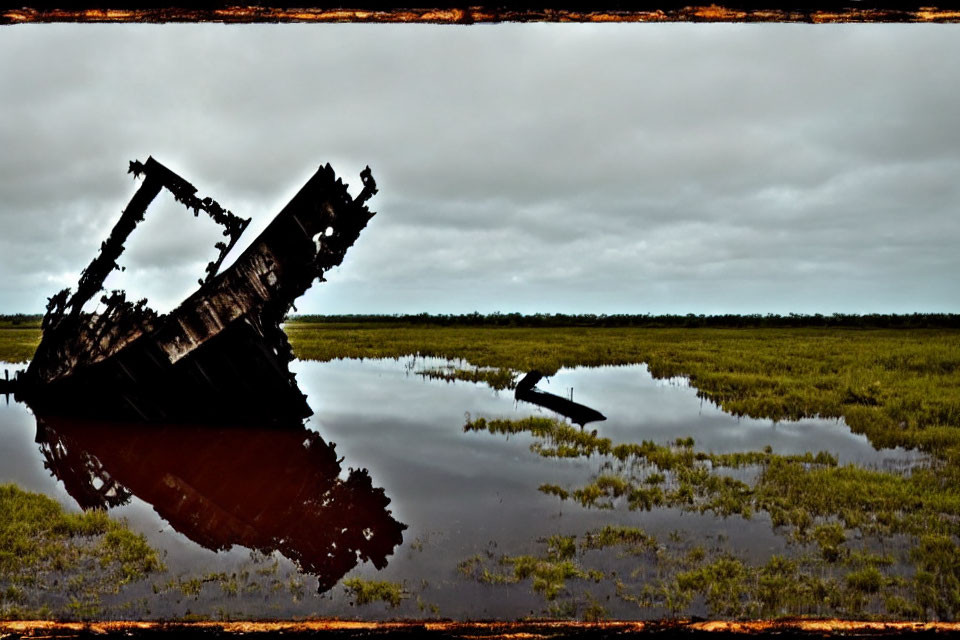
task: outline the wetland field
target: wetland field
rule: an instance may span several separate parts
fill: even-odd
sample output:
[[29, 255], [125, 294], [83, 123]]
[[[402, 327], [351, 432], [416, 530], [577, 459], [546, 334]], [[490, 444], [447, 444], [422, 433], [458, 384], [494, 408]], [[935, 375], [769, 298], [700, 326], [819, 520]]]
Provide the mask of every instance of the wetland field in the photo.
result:
[[[299, 429], [277, 430], [183, 425], [139, 426], [37, 418], [13, 397], [0, 398], [0, 618], [114, 619], [435, 618], [460, 620], [840, 617], [850, 619], [957, 620], [960, 608], [960, 328], [479, 326], [401, 322], [292, 322], [284, 326], [297, 359], [290, 365], [314, 413]], [[580, 425], [549, 409], [514, 397], [519, 380], [534, 370], [543, 375], [537, 389], [588, 406], [607, 418]], [[0, 369], [23, 370], [41, 336], [36, 322], [0, 320]]]

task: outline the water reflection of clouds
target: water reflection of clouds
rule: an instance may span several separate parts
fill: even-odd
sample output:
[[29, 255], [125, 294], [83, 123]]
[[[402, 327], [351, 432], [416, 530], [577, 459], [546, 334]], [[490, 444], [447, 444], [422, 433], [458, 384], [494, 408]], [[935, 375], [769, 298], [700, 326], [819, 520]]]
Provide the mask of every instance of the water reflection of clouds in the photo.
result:
[[[539, 553], [538, 539], [555, 534], [581, 535], [606, 523], [639, 526], [662, 539], [677, 528], [702, 541], [727, 536], [730, 546], [760, 560], [784, 549], [784, 538], [772, 531], [768, 516], [757, 512], [750, 521], [660, 508], [650, 512], [585, 509], [537, 491], [544, 482], [571, 488], [586, 484], [602, 467], [602, 459], [545, 459], [528, 450], [533, 438], [526, 434], [509, 436], [463, 431], [465, 415], [516, 418], [553, 413], [515, 400], [509, 391], [496, 392], [484, 384], [424, 379], [415, 371], [447, 365], [443, 359], [406, 359], [293, 363], [292, 368], [315, 413], [306, 424], [307, 431], [336, 446], [336, 454], [343, 457], [340, 479], [346, 478], [350, 469], [367, 469], [374, 487], [383, 487], [394, 518], [410, 526], [388, 564], [381, 572], [362, 562], [349, 574], [414, 584], [423, 579], [438, 586], [427, 598], [441, 606], [442, 615], [472, 617], [518, 617], [540, 605], [521, 590], [504, 599], [472, 582], [454, 577], [457, 562], [496, 545], [502, 553]], [[616, 442], [670, 442], [679, 437], [693, 436], [697, 449], [721, 452], [759, 449], [768, 444], [781, 454], [829, 449], [843, 460], [879, 466], [899, 452], [875, 451], [863, 435], [851, 434], [843, 421], [814, 419], [782, 423], [731, 416], [699, 397], [684, 379], [654, 380], [644, 365], [563, 370], [538, 384], [542, 389], [565, 397], [572, 386], [574, 400], [602, 411], [609, 419], [586, 427]], [[0, 482], [11, 482], [52, 496], [72, 509], [78, 508], [61, 483], [45, 469], [36, 438], [36, 420], [23, 405], [0, 406]], [[130, 519], [131, 525], [168, 553], [165, 562], [175, 571], [233, 571], [246, 556], [244, 548], [214, 554], [177, 531], [148, 503], [134, 496], [128, 504], [110, 512]], [[323, 601], [284, 602], [275, 615], [356, 615], [334, 588]], [[413, 540], [430, 538], [421, 553], [412, 547]], [[417, 615], [415, 608], [403, 614]]]
[[[917, 460], [921, 455], [898, 448], [875, 450], [865, 435], [852, 433], [842, 419], [808, 418], [796, 421], [776, 421], [729, 415], [711, 402], [698, 397], [686, 378], [654, 379], [645, 364], [564, 369], [538, 383], [540, 389], [567, 397], [572, 387], [574, 400], [595, 408], [607, 416], [606, 422], [590, 424], [590, 429], [617, 442], [636, 442], [644, 439], [666, 444], [678, 437], [694, 437], [698, 451], [729, 452], [761, 449], [769, 444], [776, 453], [789, 454], [827, 450], [838, 456], [839, 461], [882, 466], [892, 459]], [[441, 367], [450, 363], [441, 358], [410, 358], [398, 360], [339, 361], [322, 364], [298, 362], [295, 366], [318, 416], [320, 426], [333, 417], [355, 414], [361, 407], [368, 419], [378, 415], [384, 422], [383, 441], [415, 455], [427, 442], [411, 443], [410, 429], [385, 424], [409, 420], [417, 423], [417, 430], [428, 429], [434, 437], [449, 442], [461, 438], [457, 426], [463, 424], [464, 415], [514, 418], [555, 413], [514, 401], [510, 392], [496, 392], [485, 385], [460, 381], [452, 382], [411, 378], [413, 371]]]
[[683, 378], [666, 381], [654, 379], [645, 364], [614, 367], [580, 368], [559, 371], [546, 386], [553, 386], [558, 394], [573, 386], [575, 399], [596, 407], [607, 415], [608, 421], [597, 428], [599, 433], [616, 441], [634, 442], [645, 439], [660, 443], [672, 442], [676, 437], [694, 437], [697, 449], [721, 453], [761, 449], [769, 444], [776, 453], [789, 454], [826, 450], [836, 455], [841, 463], [882, 464], [891, 459], [915, 460], [922, 457], [901, 448], [876, 450], [865, 435], [852, 433], [842, 419], [807, 418], [796, 421], [776, 421], [729, 415], [711, 401], [697, 397], [696, 389]]

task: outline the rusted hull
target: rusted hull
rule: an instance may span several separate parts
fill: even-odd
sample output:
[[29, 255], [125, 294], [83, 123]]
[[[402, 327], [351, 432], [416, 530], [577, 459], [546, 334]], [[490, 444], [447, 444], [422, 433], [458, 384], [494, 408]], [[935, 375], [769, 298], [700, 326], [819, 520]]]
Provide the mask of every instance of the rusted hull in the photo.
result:
[[239, 319], [192, 351], [190, 356], [171, 363], [153, 335], [144, 335], [114, 356], [71, 375], [37, 387], [34, 392], [23, 398], [38, 415], [66, 415], [80, 417], [149, 422], [173, 422], [192, 421], [218, 423], [233, 421], [278, 424], [311, 416], [311, 410], [287, 368], [287, 361], [276, 354], [255, 328], [243, 319]]
[[[294, 357], [280, 325], [296, 299], [329, 269], [341, 263], [346, 252], [373, 215], [363, 203], [377, 191], [368, 168], [362, 175], [365, 190], [354, 200], [328, 164], [320, 169], [230, 268], [217, 275], [220, 263], [247, 223], [208, 198], [197, 199], [194, 188], [151, 158], [145, 164], [131, 163], [131, 172], [147, 177], [97, 256], [83, 274], [75, 294], [66, 289], [51, 298], [43, 323], [44, 337], [25, 375], [17, 380], [17, 397], [31, 405], [38, 413], [158, 422], [183, 421], [276, 423], [304, 418], [311, 412], [287, 365]], [[160, 317], [144, 306], [145, 300], [132, 306], [119, 291], [100, 299], [108, 308], [95, 315], [82, 310], [98, 291], [123, 249], [123, 242], [142, 217], [147, 205], [164, 186], [189, 208], [204, 210], [225, 227], [231, 244], [218, 243], [220, 258], [208, 266], [208, 275], [197, 290], [169, 314]]]

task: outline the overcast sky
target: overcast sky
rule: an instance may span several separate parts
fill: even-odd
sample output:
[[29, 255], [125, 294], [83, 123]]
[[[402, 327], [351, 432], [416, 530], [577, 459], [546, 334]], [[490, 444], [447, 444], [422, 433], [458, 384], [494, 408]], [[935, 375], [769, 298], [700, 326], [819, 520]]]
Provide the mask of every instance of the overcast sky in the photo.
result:
[[[152, 155], [235, 213], [255, 219], [240, 244], [248, 244], [320, 165], [329, 162], [357, 194], [360, 170], [369, 163], [381, 190], [369, 205], [378, 212], [339, 268], [297, 302], [300, 313], [524, 312], [619, 313], [960, 312], [960, 25], [582, 25], [522, 24], [470, 26], [346, 25], [199, 25], [37, 25], [0, 27], [0, 313], [42, 313], [47, 296], [74, 284], [139, 184], [126, 173], [128, 161]], [[191, 291], [214, 252], [220, 229], [208, 218], [196, 219], [164, 193], [154, 204], [120, 260], [127, 270], [108, 283], [167, 311]]]

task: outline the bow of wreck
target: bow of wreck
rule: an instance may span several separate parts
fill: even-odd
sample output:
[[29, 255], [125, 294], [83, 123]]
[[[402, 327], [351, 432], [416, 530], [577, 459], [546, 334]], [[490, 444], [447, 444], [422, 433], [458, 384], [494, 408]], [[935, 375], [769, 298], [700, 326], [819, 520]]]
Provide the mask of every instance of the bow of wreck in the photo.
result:
[[[51, 297], [42, 323], [43, 338], [27, 370], [16, 381], [16, 396], [39, 413], [157, 422], [188, 420], [271, 422], [278, 423], [309, 416], [311, 411], [288, 365], [294, 356], [280, 324], [295, 302], [325, 272], [340, 263], [374, 213], [364, 203], [378, 191], [368, 166], [361, 174], [364, 190], [354, 199], [329, 165], [322, 166], [228, 269], [219, 269], [248, 223], [209, 198], [199, 198], [193, 185], [150, 157], [145, 163], [130, 162], [130, 172], [144, 180], [94, 259], [84, 271], [74, 292], [67, 288]], [[165, 188], [197, 215], [202, 211], [224, 227], [225, 242], [217, 242], [218, 257], [209, 264], [197, 290], [169, 314], [159, 315], [146, 305], [146, 300], [128, 301], [123, 291], [103, 292], [104, 280], [116, 268], [127, 238], [144, 216], [149, 203]], [[98, 296], [103, 307], [93, 313], [84, 309]]]

